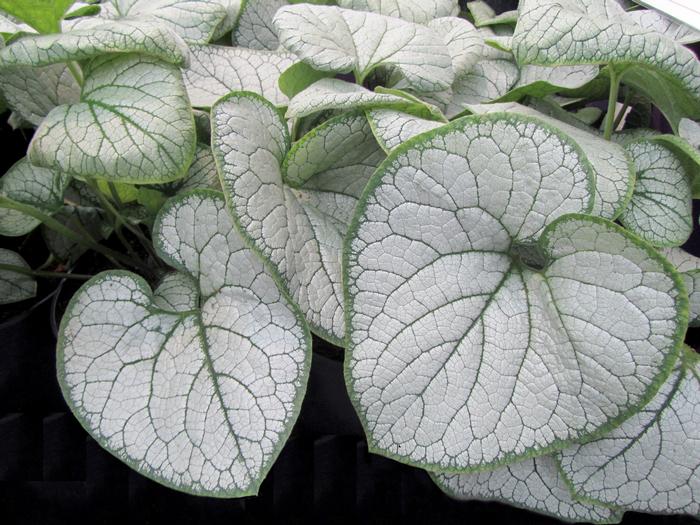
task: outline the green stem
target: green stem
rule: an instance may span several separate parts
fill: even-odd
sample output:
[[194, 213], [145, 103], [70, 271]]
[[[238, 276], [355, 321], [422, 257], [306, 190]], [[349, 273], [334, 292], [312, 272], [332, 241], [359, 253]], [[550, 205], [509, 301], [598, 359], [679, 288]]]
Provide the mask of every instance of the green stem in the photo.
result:
[[84, 79], [81, 71], [78, 65], [74, 62], [70, 61], [71, 62], [67, 62], [67, 67], [79, 86], [82, 87], [84, 83]]
[[92, 278], [92, 275], [79, 274], [56, 272], [37, 270], [33, 270], [20, 266], [4, 264], [0, 264], [0, 271], [7, 271], [21, 274], [35, 277], [63, 279], [84, 280], [88, 280]]
[[114, 183], [110, 181], [108, 184], [112, 199], [115, 203], [117, 208], [120, 209], [123, 207], [123, 202], [122, 202], [115, 184]]
[[[119, 231], [121, 224], [136, 237], [147, 252], [158, 262], [158, 258], [152, 248], [151, 243], [137, 227], [133, 226], [109, 200], [94, 181], [89, 181], [88, 183], [96, 194], [101, 204], [106, 211], [112, 215], [115, 221], [115, 229], [118, 236], [122, 240]], [[116, 199], [119, 199], [115, 185], [110, 182], [110, 191]], [[127, 242], [124, 247], [130, 250], [130, 246]]]
[[614, 129], [616, 107], [620, 83], [620, 76], [611, 64], [608, 68], [610, 75], [610, 87], [607, 111], [605, 119], [604, 136], [605, 140], [610, 140]]
[[55, 231], [70, 240], [95, 251], [103, 255], [114, 264], [119, 266], [119, 263], [138, 268], [149, 273], [152, 272], [150, 268], [142, 263], [131, 259], [116, 251], [99, 244], [91, 239], [83, 237], [50, 216], [45, 214], [30, 206], [14, 201], [0, 195], [0, 207], [11, 209], [24, 213], [40, 221], [47, 227]]

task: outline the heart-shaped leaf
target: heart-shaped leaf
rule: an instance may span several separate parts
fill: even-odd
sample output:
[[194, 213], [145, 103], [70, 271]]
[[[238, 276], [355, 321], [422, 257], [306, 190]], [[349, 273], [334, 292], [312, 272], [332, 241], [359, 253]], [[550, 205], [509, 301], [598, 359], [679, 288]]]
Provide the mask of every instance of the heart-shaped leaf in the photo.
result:
[[357, 200], [371, 174], [385, 157], [375, 140], [363, 113], [350, 113], [331, 119], [308, 134], [292, 147], [286, 123], [271, 103], [251, 93], [233, 93], [212, 107], [212, 145], [224, 188], [234, 216], [255, 247], [276, 267], [315, 332], [336, 344], [342, 344], [344, 333], [341, 276], [341, 256], [342, 242]]
[[410, 87], [422, 92], [438, 91], [448, 88], [454, 79], [450, 55], [440, 36], [428, 27], [381, 15], [344, 9], [332, 6], [316, 6], [304, 4], [283, 7], [278, 10], [273, 22], [282, 46], [299, 56], [300, 59], [319, 70], [343, 73], [353, 72], [360, 85], [368, 75], [379, 66], [390, 66], [401, 73], [403, 80], [393, 87]]
[[700, 357], [691, 349], [686, 347], [677, 365], [652, 401], [620, 426], [600, 439], [564, 450], [561, 454], [562, 471], [572, 483], [574, 489], [584, 497], [642, 512], [663, 513], [686, 513], [697, 516], [700, 512], [700, 410]]
[[[36, 295], [37, 284], [33, 277], [7, 269], [0, 268], [0, 304], [8, 304], [21, 301], [32, 298]], [[29, 266], [26, 262], [20, 255], [13, 251], [2, 248], [0, 248], [0, 265], [7, 265], [13, 267], [18, 267], [30, 270]]]
[[63, 202], [63, 195], [69, 182], [69, 178], [55, 171], [34, 166], [29, 163], [25, 157], [12, 166], [0, 180], [0, 196], [4, 199], [0, 203], [0, 235], [11, 236], [21, 236], [30, 232], [40, 224], [40, 220], [21, 211], [4, 207], [2, 203], [9, 201], [23, 205], [29, 206], [44, 214], [51, 215], [59, 210]]
[[619, 523], [622, 518], [622, 511], [600, 505], [580, 502], [575, 500], [564, 478], [559, 471], [557, 460], [550, 456], [542, 456], [529, 459], [490, 471], [471, 474], [432, 474], [433, 479], [444, 492], [459, 500], [498, 501], [554, 517], [568, 522]]
[[650, 399], [673, 365], [687, 326], [687, 296], [680, 276], [655, 250], [610, 221], [574, 213], [588, 212], [593, 204], [595, 176], [581, 149], [567, 136], [529, 117], [501, 113], [461, 119], [423, 134], [396, 148], [369, 181], [346, 239], [347, 386], [367, 432], [370, 449], [393, 458], [433, 470], [484, 468], [546, 453], [613, 428]]
[[194, 120], [180, 72], [176, 67], [148, 57], [135, 55], [99, 56], [84, 67], [85, 77], [80, 104], [59, 106], [52, 110], [36, 131], [29, 149], [31, 163], [83, 178], [99, 178], [122, 182], [153, 183], [175, 180], [183, 177], [193, 159], [196, 142]]
[[459, 6], [457, 0], [338, 0], [338, 5], [343, 8], [351, 9], [359, 11], [366, 11], [388, 16], [400, 18], [407, 21], [419, 24], [424, 24], [436, 18], [452, 16], [459, 14]]
[[190, 66], [184, 73], [184, 80], [192, 104], [197, 107], [211, 107], [218, 99], [232, 91], [250, 91], [258, 94], [281, 106], [287, 105], [288, 99], [279, 88], [278, 81], [281, 74], [297, 61], [296, 56], [286, 52], [261, 51], [219, 46], [198, 46], [192, 45]]
[[68, 405], [86, 429], [104, 448], [144, 475], [176, 489], [199, 495], [230, 497], [255, 494], [289, 434], [300, 409], [310, 365], [310, 339], [302, 317], [283, 294], [258, 257], [247, 249], [232, 223], [220, 193], [201, 191], [176, 197], [163, 207], [154, 227], [155, 245], [161, 257], [179, 271], [179, 275], [168, 277], [154, 293], [140, 276], [122, 271], [103, 272], [85, 284], [71, 300], [61, 324], [57, 361], [59, 381]]

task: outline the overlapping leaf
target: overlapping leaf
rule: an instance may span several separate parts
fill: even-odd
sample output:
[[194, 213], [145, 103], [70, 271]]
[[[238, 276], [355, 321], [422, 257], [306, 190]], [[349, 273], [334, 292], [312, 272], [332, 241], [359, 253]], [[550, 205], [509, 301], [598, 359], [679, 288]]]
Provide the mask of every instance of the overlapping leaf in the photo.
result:
[[697, 408], [700, 403], [700, 365], [698, 355], [691, 349], [686, 347], [681, 358], [671, 374], [652, 401], [620, 426], [600, 439], [564, 450], [561, 454], [562, 471], [572, 483], [575, 490], [585, 497], [643, 512], [664, 513], [685, 513], [696, 515], [700, 512], [700, 413]]
[[[33, 166], [24, 158], [17, 162], [0, 180], [0, 196], [4, 200], [28, 206], [44, 214], [51, 215], [59, 210], [63, 202], [63, 195], [69, 181], [68, 177], [52, 170]], [[0, 235], [11, 236], [19, 236], [27, 234], [40, 224], [40, 220], [16, 209], [11, 209], [3, 206], [3, 201], [0, 201]]]
[[498, 501], [558, 518], [570, 522], [619, 523], [623, 512], [600, 505], [579, 502], [574, 499], [565, 480], [559, 471], [556, 459], [548, 455], [521, 461], [490, 471], [471, 474], [433, 474], [432, 477], [439, 487], [450, 496], [460, 500]]
[[357, 200], [371, 174], [385, 156], [373, 137], [364, 113], [350, 113], [331, 119], [308, 134], [292, 147], [286, 123], [268, 101], [249, 93], [234, 93], [212, 107], [213, 130], [212, 144], [222, 180], [235, 218], [255, 246], [277, 269], [314, 330], [337, 344], [342, 344], [344, 332], [341, 277], [341, 255], [342, 241]]
[[631, 200], [620, 216], [620, 222], [631, 231], [656, 246], [678, 246], [687, 240], [692, 230], [692, 206], [691, 179], [680, 161], [672, 151], [662, 145], [646, 138], [629, 143], [625, 146], [633, 160], [636, 172], [636, 182]]
[[408, 94], [393, 90], [371, 91], [359, 85], [336, 79], [326, 78], [316, 82], [292, 98], [286, 114], [287, 118], [303, 117], [316, 113], [329, 110], [347, 111], [357, 109], [388, 108], [406, 112], [428, 118], [440, 118], [442, 114], [439, 109]]
[[332, 6], [316, 6], [304, 4], [283, 7], [278, 10], [273, 23], [283, 47], [298, 55], [300, 59], [319, 70], [343, 73], [353, 72], [359, 84], [377, 67], [390, 67], [401, 75], [402, 79], [394, 87], [401, 88], [410, 87], [421, 92], [441, 91], [449, 87], [454, 79], [450, 55], [440, 36], [428, 27], [377, 14], [343, 9]]
[[232, 34], [233, 44], [239, 46], [252, 49], [275, 51], [281, 46], [272, 22], [274, 17], [279, 8], [288, 4], [287, 0], [246, 0], [237, 24]]
[[698, 326], [700, 323], [700, 258], [696, 257], [680, 248], [666, 248], [659, 251], [671, 262], [683, 278], [689, 298], [690, 311], [689, 312], [689, 322], [691, 326]]
[[164, 182], [183, 178], [194, 156], [196, 136], [193, 117], [180, 72], [176, 67], [148, 57], [136, 55], [101, 56], [85, 65], [85, 79], [80, 104], [61, 106], [52, 110], [36, 131], [29, 149], [31, 163], [80, 177], [93, 177], [123, 182], [144, 183]]
[[609, 64], [620, 72], [624, 72], [623, 81], [651, 98], [660, 108], [675, 127], [681, 117], [700, 118], [700, 65], [691, 51], [667, 36], [638, 25], [637, 20], [628, 17], [617, 3], [604, 0], [523, 0], [520, 6], [518, 21], [513, 39], [513, 52], [520, 63], [552, 66], [578, 64]]
[[423, 119], [409, 114], [394, 110], [378, 109], [367, 111], [367, 117], [369, 121], [376, 139], [382, 147], [387, 153], [404, 142], [415, 136], [436, 128], [444, 124], [443, 122], [438, 122], [434, 120]]
[[458, 2], [453, 0], [337, 0], [340, 7], [361, 11], [366, 11], [399, 18], [413, 23], [424, 24], [436, 18], [451, 16], [456, 16], [459, 12]]
[[[36, 295], [37, 284], [33, 277], [5, 269], [0, 269], [0, 304], [8, 304], [21, 301], [32, 298]], [[20, 267], [29, 270], [30, 268], [24, 259], [17, 253], [0, 247], [0, 265], [7, 265], [15, 267]]]
[[277, 105], [284, 106], [289, 102], [278, 86], [280, 74], [297, 61], [295, 55], [285, 52], [261, 51], [220, 46], [192, 46], [191, 48], [191, 59], [189, 67], [184, 73], [184, 80], [192, 104], [197, 107], [210, 107], [215, 101], [232, 91], [249, 91], [254, 92], [268, 99]]
[[88, 27], [64, 33], [36, 36], [28, 36], [18, 40], [0, 51], [0, 67], [11, 66], [41, 66], [77, 60], [83, 60], [108, 54], [137, 53], [148, 55], [173, 64], [184, 65], [188, 59], [188, 48], [184, 41], [168, 28], [148, 20], [128, 20], [100, 21]]
[[594, 213], [605, 218], [612, 219], [620, 215], [631, 198], [634, 185], [634, 166], [630, 157], [620, 145], [605, 140], [592, 130], [587, 130], [581, 123], [579, 128], [571, 124], [544, 114], [529, 107], [518, 104], [498, 103], [500, 104], [476, 105], [467, 106], [470, 111], [477, 114], [496, 112], [510, 112], [525, 115], [536, 118], [546, 125], [563, 132], [581, 148], [591, 166], [595, 171], [595, 192], [596, 196], [593, 209]]
[[19, 66], [4, 68], [0, 76], [0, 92], [10, 108], [22, 119], [35, 126], [39, 125], [49, 112], [57, 106], [64, 104], [71, 104], [77, 102], [80, 96], [80, 88], [75, 79], [64, 64], [55, 64], [48, 66], [41, 67]]
[[245, 245], [233, 225], [221, 194], [203, 191], [180, 196], [165, 205], [153, 230], [160, 257], [179, 270], [152, 293], [147, 283], [137, 275], [120, 271], [103, 272], [84, 285], [72, 299], [62, 320], [58, 348], [58, 377], [66, 400], [80, 422], [103, 447], [141, 473], [171, 487], [194, 494], [225, 497], [254, 494], [285, 441], [298, 414], [305, 389], [310, 361], [310, 340], [302, 317], [278, 288], [273, 276]]
[[648, 401], [670, 371], [687, 326], [687, 297], [680, 277], [656, 251], [611, 222], [589, 216], [564, 214], [589, 211], [594, 201], [594, 173], [579, 148], [563, 134], [528, 117], [499, 114], [465, 118], [426, 133], [395, 149], [370, 181], [346, 238], [346, 312], [348, 324], [347, 386], [366, 431], [371, 449], [393, 458], [434, 470], [484, 468], [546, 453], [614, 427]]

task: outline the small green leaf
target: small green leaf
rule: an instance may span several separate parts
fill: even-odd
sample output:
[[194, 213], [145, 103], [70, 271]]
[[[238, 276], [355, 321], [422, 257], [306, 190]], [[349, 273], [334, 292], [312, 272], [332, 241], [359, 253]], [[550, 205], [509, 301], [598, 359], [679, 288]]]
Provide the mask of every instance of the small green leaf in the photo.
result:
[[297, 62], [286, 69], [280, 76], [278, 81], [280, 90], [290, 99], [307, 88], [315, 82], [324, 78], [332, 77], [335, 74], [317, 70], [303, 62]]
[[57, 354], [58, 379], [66, 401], [79, 421], [100, 445], [140, 473], [172, 488], [193, 494], [220, 497], [236, 497], [255, 494], [288, 437], [299, 412], [310, 367], [311, 340], [302, 317], [255, 254], [248, 249], [232, 223], [221, 193], [200, 191], [171, 199], [162, 209], [154, 227], [155, 248], [164, 261], [177, 269], [177, 276], [168, 275], [154, 292], [140, 276], [122, 271], [103, 272], [86, 283], [72, 298], [60, 326]]
[[621, 425], [600, 439], [566, 449], [561, 454], [561, 465], [563, 473], [570, 481], [577, 492], [587, 498], [641, 512], [670, 514], [685, 513], [696, 516], [700, 513], [700, 396], [700, 358], [690, 347], [685, 348], [673, 371], [650, 402]]
[[41, 33], [59, 33], [61, 30], [61, 21], [71, 5], [75, 3], [75, 0], [0, 0], [0, 9], [26, 23]]
[[194, 156], [196, 141], [194, 121], [180, 71], [176, 67], [149, 57], [135, 55], [101, 56], [84, 66], [85, 80], [80, 103], [55, 108], [39, 126], [30, 145], [28, 156], [32, 163], [83, 178], [95, 178], [135, 184], [166, 182], [184, 177]]
[[[11, 167], [8, 171], [0, 180], [0, 196], [17, 203], [30, 206], [47, 215], [51, 215], [59, 210], [63, 202], [63, 195], [69, 181], [68, 177], [53, 171], [31, 165], [25, 157]], [[27, 234], [40, 224], [39, 220], [20, 211], [5, 208], [0, 205], [0, 235], [11, 236], [21, 236]]]
[[[21, 301], [32, 298], [36, 295], [37, 284], [34, 278], [30, 276], [12, 271], [0, 269], [0, 304], [8, 304]], [[0, 264], [21, 267], [30, 270], [29, 266], [23, 258], [15, 252], [0, 247]]]
[[622, 510], [575, 500], [564, 478], [560, 472], [557, 460], [550, 456], [541, 456], [536, 458], [529, 459], [490, 471], [470, 474], [432, 474], [433, 481], [448, 495], [459, 500], [498, 501], [543, 514], [568, 522], [588, 522], [601, 524], [618, 523], [622, 520]]

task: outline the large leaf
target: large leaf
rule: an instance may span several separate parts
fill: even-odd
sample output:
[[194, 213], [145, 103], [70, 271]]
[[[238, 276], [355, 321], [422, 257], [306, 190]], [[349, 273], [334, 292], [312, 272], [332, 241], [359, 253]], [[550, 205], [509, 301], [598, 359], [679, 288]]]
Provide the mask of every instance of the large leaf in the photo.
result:
[[659, 513], [687, 513], [697, 516], [700, 512], [700, 396], [700, 366], [698, 354], [686, 347], [677, 365], [652, 401], [620, 426], [601, 439], [567, 449], [561, 453], [561, 463], [563, 472], [582, 496], [637, 511]]
[[288, 5], [287, 0], [246, 0], [245, 4], [232, 35], [234, 45], [252, 49], [275, 51], [281, 46], [272, 22], [275, 14], [282, 6]]
[[619, 218], [621, 223], [631, 231], [656, 246], [678, 246], [687, 240], [693, 228], [692, 209], [691, 181], [682, 164], [673, 152], [662, 145], [647, 139], [641, 139], [625, 145], [632, 158], [636, 169], [636, 182], [631, 200]]
[[498, 103], [500, 104], [475, 105], [467, 106], [472, 113], [481, 114], [495, 112], [513, 112], [538, 119], [544, 124], [564, 133], [579, 146], [586, 156], [596, 174], [596, 196], [593, 209], [594, 213], [608, 219], [613, 219], [620, 215], [631, 198], [634, 185], [634, 165], [630, 157], [620, 145], [607, 141], [593, 130], [585, 128], [582, 124], [578, 127], [570, 123], [559, 120], [529, 107], [518, 104]]
[[188, 61], [188, 48], [183, 40], [163, 25], [146, 20], [119, 20], [102, 22], [90, 27], [53, 35], [29, 36], [20, 39], [0, 51], [0, 67], [21, 65], [40, 66], [63, 62], [84, 60], [107, 54], [138, 53], [151, 56], [170, 63], [182, 65]]
[[372, 451], [432, 470], [485, 468], [546, 453], [613, 428], [649, 400], [674, 363], [687, 326], [687, 298], [680, 276], [655, 250], [610, 221], [572, 213], [591, 210], [594, 175], [581, 150], [563, 134], [524, 116], [498, 114], [468, 117], [420, 135], [395, 149], [370, 180], [349, 230], [346, 243], [347, 386], [365, 428]]
[[557, 461], [550, 456], [532, 458], [490, 471], [471, 474], [432, 474], [433, 479], [444, 492], [459, 500], [499, 501], [571, 522], [619, 523], [622, 517], [622, 512], [605, 506], [579, 502], [574, 499], [565, 480], [559, 471]]
[[41, 33], [58, 33], [61, 29], [61, 20], [75, 0], [0, 0], [0, 9], [26, 23]]
[[194, 156], [196, 137], [194, 121], [180, 72], [176, 67], [147, 57], [135, 55], [112, 56], [96, 58], [84, 67], [85, 79], [80, 103], [58, 107], [49, 113], [36, 132], [28, 150], [31, 163], [83, 178], [92, 177], [122, 182], [145, 183], [163, 182], [183, 178]]
[[343, 8], [352, 9], [360, 11], [367, 11], [383, 15], [395, 17], [411, 22], [422, 24], [426, 23], [436, 18], [451, 16], [456, 16], [459, 12], [459, 6], [457, 0], [338, 0], [338, 5]]
[[[34, 278], [30, 276], [9, 270], [0, 269], [0, 305], [14, 303], [35, 297], [37, 285]], [[23, 258], [15, 252], [0, 247], [0, 265], [7, 265], [15, 267], [20, 267], [30, 271], [29, 266]]]
[[55, 64], [50, 66], [38, 67], [22, 66], [8, 67], [3, 69], [0, 75], [0, 91], [8, 105], [19, 117], [35, 126], [39, 125], [49, 112], [57, 106], [64, 104], [71, 104], [77, 102], [80, 96], [80, 88], [72, 74], [64, 64]]
[[[58, 211], [63, 203], [63, 195], [69, 180], [66, 176], [51, 170], [33, 166], [24, 158], [12, 166], [0, 180], [0, 196], [13, 202], [29, 206], [42, 213], [50, 215]], [[18, 210], [5, 208], [0, 203], [0, 235], [11, 236], [21, 236], [27, 234], [40, 224], [39, 220]]]
[[379, 66], [390, 66], [404, 77], [394, 87], [410, 87], [423, 92], [438, 91], [448, 88], [454, 79], [450, 55], [439, 34], [424, 26], [377, 14], [355, 11], [329, 6], [314, 6], [306, 4], [299, 4], [280, 8], [274, 18], [274, 25], [281, 43], [285, 48], [298, 55], [300, 59], [319, 70], [344, 73], [353, 72], [358, 82], [362, 83], [367, 76]]
[[290, 432], [301, 406], [310, 364], [310, 339], [302, 317], [278, 288], [274, 278], [245, 245], [231, 222], [221, 194], [202, 191], [177, 197], [164, 206], [154, 228], [155, 245], [161, 257], [180, 272], [167, 278], [154, 293], [140, 276], [122, 271], [103, 272], [89, 281], [74, 296], [61, 323], [57, 360], [59, 382], [67, 402], [84, 427], [102, 446], [142, 474], [174, 488], [194, 494], [227, 497], [255, 494]]
[[517, 10], [511, 10], [496, 14], [495, 10], [485, 1], [477, 0], [467, 2], [467, 7], [474, 20], [475, 25], [478, 27], [505, 25], [514, 26], [517, 21], [518, 14]]
[[675, 127], [681, 117], [700, 118], [700, 64], [692, 52], [667, 36], [638, 25], [634, 19], [627, 17], [619, 5], [608, 0], [523, 0], [520, 6], [518, 23], [513, 38], [513, 52], [520, 63], [552, 66], [578, 64], [609, 64], [620, 72], [624, 72], [623, 80], [651, 98], [666, 115]]
[[279, 88], [278, 81], [281, 73], [297, 61], [295, 55], [285, 52], [261, 51], [220, 46], [198, 46], [192, 45], [190, 66], [184, 73], [184, 80], [192, 104], [197, 107], [211, 107], [218, 99], [232, 91], [252, 91], [281, 106], [287, 105], [288, 99]]
[[286, 114], [287, 118], [302, 117], [328, 110], [338, 110], [345, 111], [356, 109], [388, 108], [406, 112], [428, 118], [440, 118], [441, 112], [437, 107], [419, 100], [405, 93], [400, 93], [396, 90], [371, 91], [359, 85], [332, 78], [325, 78], [316, 82], [293, 97], [289, 104]]
[[364, 113], [351, 113], [331, 119], [305, 136], [291, 148], [287, 125], [275, 108], [268, 101], [249, 93], [234, 93], [212, 107], [212, 145], [224, 188], [229, 200], [234, 217], [253, 244], [277, 269], [286, 282], [293, 298], [300, 306], [313, 330], [334, 343], [341, 344], [344, 334], [341, 276], [341, 257], [342, 241], [358, 197], [370, 176], [385, 156], [373, 137]]

